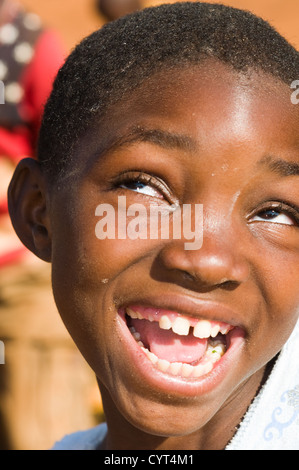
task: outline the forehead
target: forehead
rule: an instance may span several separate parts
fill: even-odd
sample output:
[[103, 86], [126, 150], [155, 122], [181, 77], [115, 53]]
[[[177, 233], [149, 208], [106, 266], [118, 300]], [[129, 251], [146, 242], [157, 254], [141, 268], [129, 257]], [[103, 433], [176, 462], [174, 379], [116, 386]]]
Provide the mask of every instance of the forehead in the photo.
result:
[[[166, 134], [179, 136], [200, 148], [216, 141], [221, 145], [221, 141], [229, 141], [232, 146], [251, 141], [256, 145], [264, 146], [267, 139], [268, 146], [272, 143], [284, 150], [294, 148], [298, 158], [299, 140], [298, 130], [299, 120], [299, 106], [294, 105], [291, 100], [291, 95], [294, 90], [286, 84], [272, 76], [259, 71], [251, 71], [246, 74], [237, 72], [221, 62], [210, 60], [200, 65], [178, 69], [160, 71], [153, 75], [128, 97], [113, 105], [102, 120], [88, 137], [89, 155], [98, 156], [106, 153], [117, 145], [128, 144], [134, 141], [136, 129], [161, 130]], [[137, 134], [137, 139], [142, 140], [143, 136]], [[85, 154], [86, 158], [86, 145], [84, 144]], [[267, 149], [271, 154], [271, 147]]]

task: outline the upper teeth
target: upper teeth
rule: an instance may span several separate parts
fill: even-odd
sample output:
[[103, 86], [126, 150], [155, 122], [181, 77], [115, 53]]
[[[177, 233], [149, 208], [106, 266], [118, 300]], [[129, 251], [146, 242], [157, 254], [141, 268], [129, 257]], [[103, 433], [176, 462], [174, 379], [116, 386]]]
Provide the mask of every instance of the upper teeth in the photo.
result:
[[[223, 323], [211, 322], [207, 320], [199, 320], [197, 321], [193, 319], [191, 320], [185, 317], [174, 315], [163, 315], [158, 318], [157, 319], [159, 323], [159, 328], [167, 330], [172, 329], [174, 333], [185, 336], [189, 334], [191, 328], [193, 325], [193, 336], [203, 339], [202, 338], [216, 337], [219, 333], [226, 334], [232, 327], [228, 324]], [[144, 319], [151, 321], [155, 321], [154, 316], [149, 315], [146, 318], [136, 311], [131, 308], [127, 308], [126, 312], [131, 318]]]

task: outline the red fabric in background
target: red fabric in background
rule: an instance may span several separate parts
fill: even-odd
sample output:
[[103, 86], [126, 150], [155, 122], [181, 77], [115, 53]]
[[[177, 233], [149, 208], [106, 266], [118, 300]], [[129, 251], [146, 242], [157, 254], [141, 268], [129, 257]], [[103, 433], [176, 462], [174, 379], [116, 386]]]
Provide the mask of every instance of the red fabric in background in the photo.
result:
[[35, 156], [35, 146], [44, 106], [52, 88], [53, 81], [58, 70], [64, 62], [64, 50], [57, 35], [51, 31], [44, 31], [36, 43], [35, 52], [32, 60], [25, 69], [22, 75], [20, 82], [24, 89], [24, 97], [19, 109], [30, 121], [31, 125], [30, 129], [24, 126], [20, 126], [11, 131], [6, 129], [0, 128], [0, 155], [6, 156], [16, 161], [27, 156]]
[[[11, 130], [0, 127], [0, 158], [8, 158], [16, 164], [20, 160], [25, 157], [36, 157], [36, 144], [44, 106], [51, 91], [53, 82], [57, 72], [64, 62], [65, 56], [64, 49], [57, 35], [53, 31], [47, 30], [42, 32], [35, 45], [34, 55], [31, 61], [25, 68], [20, 79], [20, 84], [23, 88], [24, 92], [24, 96], [19, 106], [19, 111], [31, 125], [27, 126], [23, 125], [18, 126]], [[24, 247], [17, 246], [15, 249], [0, 255], [0, 268], [9, 264], [16, 263], [20, 261], [22, 257], [28, 250]], [[0, 222], [2, 217], [8, 217], [7, 200], [0, 200]]]

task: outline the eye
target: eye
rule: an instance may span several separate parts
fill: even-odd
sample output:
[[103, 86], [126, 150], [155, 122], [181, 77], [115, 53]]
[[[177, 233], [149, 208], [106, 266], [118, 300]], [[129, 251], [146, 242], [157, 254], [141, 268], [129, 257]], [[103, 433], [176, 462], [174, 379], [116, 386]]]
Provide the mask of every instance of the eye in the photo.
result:
[[143, 195], [164, 200], [171, 204], [175, 203], [174, 202], [174, 197], [172, 193], [167, 185], [162, 179], [157, 176], [141, 172], [130, 171], [122, 174], [117, 177], [116, 181], [113, 182], [113, 187], [116, 189], [120, 188], [134, 192]]
[[253, 220], [258, 221], [256, 220], [271, 222], [276, 222], [274, 223], [293, 225], [293, 219], [285, 214], [280, 213], [276, 210], [268, 210], [262, 212], [258, 215], [253, 218]]
[[148, 183], [138, 180], [132, 180], [126, 182], [119, 185], [119, 187], [140, 193], [150, 196], [154, 197], [163, 198], [163, 195], [156, 189]]
[[254, 222], [258, 221], [267, 222], [285, 225], [295, 226], [299, 226], [299, 212], [295, 208], [288, 206], [286, 207], [283, 203], [278, 206], [264, 209], [260, 211], [250, 219], [250, 222]]

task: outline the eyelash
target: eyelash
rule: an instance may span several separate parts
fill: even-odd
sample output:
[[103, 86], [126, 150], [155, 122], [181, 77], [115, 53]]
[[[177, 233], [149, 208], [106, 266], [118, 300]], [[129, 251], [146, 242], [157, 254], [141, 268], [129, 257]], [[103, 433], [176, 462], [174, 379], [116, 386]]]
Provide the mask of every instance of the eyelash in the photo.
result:
[[273, 203], [269, 203], [266, 207], [266, 205], [253, 214], [251, 215], [257, 216], [263, 212], [272, 211], [276, 211], [282, 213], [280, 214], [285, 214], [290, 217], [294, 220], [296, 226], [299, 226], [299, 208], [283, 201], [279, 201], [281, 202]]
[[128, 185], [134, 183], [140, 183], [151, 186], [162, 195], [165, 200], [171, 204], [173, 204], [174, 198], [171, 193], [170, 189], [167, 186], [159, 177], [149, 174], [141, 172], [130, 171], [119, 175], [116, 181], [113, 181], [112, 185], [114, 189], [122, 189], [120, 185]]

